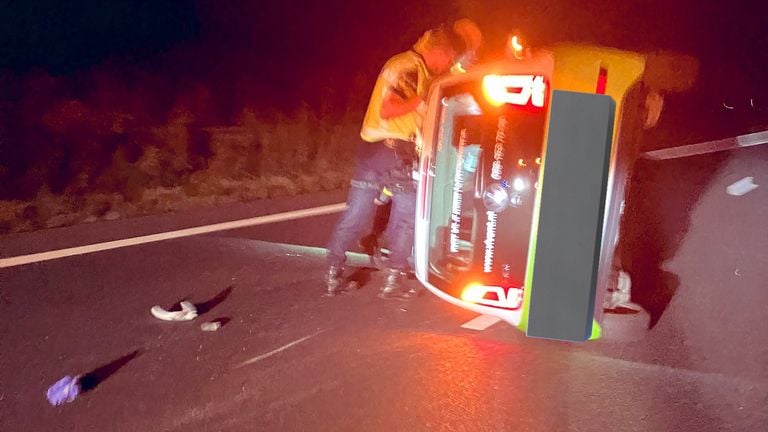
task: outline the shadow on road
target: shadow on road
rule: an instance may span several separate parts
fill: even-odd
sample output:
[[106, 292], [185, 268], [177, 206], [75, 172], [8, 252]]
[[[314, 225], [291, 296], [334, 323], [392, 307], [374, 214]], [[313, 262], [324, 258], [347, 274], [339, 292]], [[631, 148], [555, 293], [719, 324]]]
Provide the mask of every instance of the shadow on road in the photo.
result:
[[228, 298], [233, 290], [234, 286], [230, 286], [225, 289], [209, 300], [205, 302], [195, 304], [197, 309], [198, 315], [203, 315], [209, 312], [222, 303]]
[[220, 325], [222, 327], [226, 326], [230, 321], [231, 323], [231, 318], [229, 317], [219, 317], [209, 321], [214, 322], [218, 322]]
[[347, 282], [355, 282], [360, 288], [364, 287], [371, 282], [373, 278], [373, 274], [379, 270], [375, 268], [366, 267], [358, 268], [347, 278]]
[[113, 361], [95, 369], [94, 370], [83, 375], [80, 379], [80, 383], [82, 392], [87, 392], [93, 390], [100, 384], [118, 371], [127, 364], [140, 355], [140, 351], [136, 350]]
[[696, 206], [721, 166], [727, 161], [728, 154], [722, 153], [698, 157], [664, 161], [638, 160], [632, 183], [627, 192], [624, 220], [621, 227], [620, 244], [622, 265], [632, 276], [632, 299], [645, 308], [651, 316], [650, 328], [654, 327], [668, 307], [680, 284], [679, 276], [663, 269], [664, 263], [675, 256], [691, 226], [691, 212]]

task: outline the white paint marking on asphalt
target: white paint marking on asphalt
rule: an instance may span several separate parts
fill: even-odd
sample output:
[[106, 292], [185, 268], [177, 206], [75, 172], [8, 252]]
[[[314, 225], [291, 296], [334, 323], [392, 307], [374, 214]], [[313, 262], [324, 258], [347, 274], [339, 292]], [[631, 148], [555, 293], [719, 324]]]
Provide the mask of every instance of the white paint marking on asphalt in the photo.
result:
[[735, 139], [740, 147], [746, 147], [764, 144], [768, 142], [768, 131], [759, 132], [740, 136]]
[[729, 195], [736, 196], [741, 196], [747, 194], [755, 189], [760, 185], [754, 184], [754, 177], [746, 177], [735, 182], [727, 187], [726, 190]]
[[241, 363], [237, 367], [239, 368], [247, 365], [252, 364], [265, 359], [281, 352], [285, 350], [301, 343], [317, 335], [323, 331], [320, 331], [315, 333], [296, 340], [276, 349], [264, 354], [260, 355]]
[[481, 315], [461, 325], [462, 328], [470, 329], [473, 330], [482, 331], [501, 321], [501, 318], [489, 315]]
[[241, 228], [285, 221], [340, 212], [346, 208], [346, 203], [338, 203], [329, 205], [274, 214], [191, 228], [130, 238], [45, 252], [0, 259], [0, 268], [10, 267], [66, 257], [155, 242]]
[[657, 150], [644, 153], [643, 157], [656, 160], [662, 160], [679, 158], [710, 153], [746, 147], [768, 144], [768, 131], [763, 131], [754, 133], [712, 141]]

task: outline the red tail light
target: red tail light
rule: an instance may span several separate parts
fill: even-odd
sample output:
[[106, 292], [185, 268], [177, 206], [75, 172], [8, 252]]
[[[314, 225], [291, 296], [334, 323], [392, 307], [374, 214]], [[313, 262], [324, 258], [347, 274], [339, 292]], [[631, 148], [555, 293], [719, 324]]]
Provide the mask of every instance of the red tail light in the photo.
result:
[[601, 66], [599, 72], [596, 91], [597, 94], [606, 94], [607, 79], [608, 73], [607, 69]]

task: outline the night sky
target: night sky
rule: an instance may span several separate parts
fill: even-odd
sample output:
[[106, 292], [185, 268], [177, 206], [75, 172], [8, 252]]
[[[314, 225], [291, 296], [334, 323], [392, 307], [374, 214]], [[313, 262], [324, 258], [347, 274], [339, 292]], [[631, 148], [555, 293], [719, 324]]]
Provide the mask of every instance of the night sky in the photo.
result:
[[192, 3], [181, 1], [83, 1], [63, 2], [46, 0], [2, 1], [2, 14], [0, 56], [1, 66], [23, 72], [27, 72], [35, 68], [42, 68], [55, 75], [66, 74], [101, 63], [111, 57], [122, 57], [127, 61], [142, 61], [179, 43], [199, 36], [200, 26]]
[[2, 22], [0, 26], [0, 68], [11, 69], [22, 75], [39, 68], [53, 75], [71, 75], [109, 62], [124, 73], [133, 68], [173, 76], [175, 80], [204, 80], [215, 87], [235, 94], [236, 82], [245, 76], [253, 94], [286, 106], [299, 100], [318, 104], [322, 95], [338, 100], [346, 97], [349, 89], [366, 88], [383, 61], [392, 54], [408, 47], [426, 27], [465, 15], [477, 21], [486, 33], [489, 50], [498, 46], [507, 32], [519, 28], [534, 45], [563, 40], [596, 42], [631, 49], [679, 49], [702, 57], [711, 70], [735, 70], [754, 78], [762, 69], [768, 47], [758, 2], [670, 1], [509, 1], [437, 0], [372, 2], [344, 1], [292, 1], [264, 2], [240, 0], [196, 1], [187, 0], [95, 1], [24, 0], [2, 2]]
[[[164, 122], [175, 107], [186, 106], [197, 115], [198, 126], [233, 124], [244, 109], [292, 114], [306, 105], [330, 125], [347, 115], [361, 117], [380, 66], [390, 55], [408, 48], [428, 27], [464, 16], [476, 21], [485, 34], [485, 55], [500, 49], [511, 31], [520, 31], [534, 47], [562, 41], [586, 42], [639, 51], [674, 50], [698, 57], [701, 62], [698, 86], [678, 102], [669, 98], [668, 120], [677, 109], [677, 122], [735, 125], [722, 133], [736, 134], [755, 124], [768, 127], [768, 80], [763, 79], [768, 65], [768, 34], [764, 26], [760, 2], [739, 0], [726, 2], [691, 0], [658, 1], [474, 0], [437, 0], [372, 2], [329, 0], [325, 1], [171, 0], [74, 0], [27, 0], [2, 3], [0, 29], [0, 110], [6, 124], [0, 149], [6, 166], [32, 160], [37, 151], [31, 146], [20, 147], [15, 143], [28, 141], [27, 126], [39, 120], [49, 107], [66, 100], [83, 100], [95, 109], [123, 109], [139, 113], [145, 123]], [[723, 102], [742, 107], [734, 112], [724, 111]], [[704, 139], [705, 135], [687, 134], [682, 140]], [[762, 110], [746, 107], [751, 97]]]

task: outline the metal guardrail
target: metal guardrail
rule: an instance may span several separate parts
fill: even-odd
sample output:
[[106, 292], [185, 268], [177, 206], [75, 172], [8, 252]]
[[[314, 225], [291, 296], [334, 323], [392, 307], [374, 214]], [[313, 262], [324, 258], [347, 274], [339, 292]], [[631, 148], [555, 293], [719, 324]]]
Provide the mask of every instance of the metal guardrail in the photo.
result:
[[717, 140], [651, 151], [643, 154], [642, 158], [657, 160], [673, 159], [716, 152], [760, 145], [768, 143], [768, 130], [759, 132], [733, 137]]

